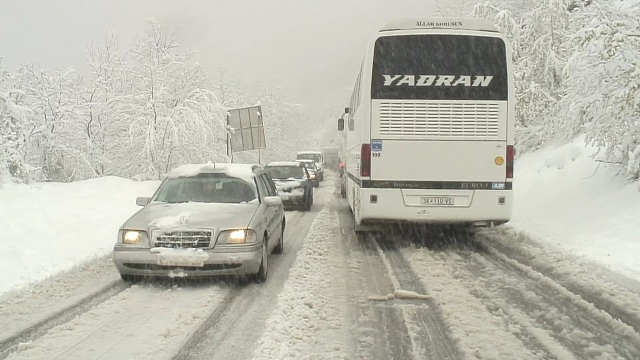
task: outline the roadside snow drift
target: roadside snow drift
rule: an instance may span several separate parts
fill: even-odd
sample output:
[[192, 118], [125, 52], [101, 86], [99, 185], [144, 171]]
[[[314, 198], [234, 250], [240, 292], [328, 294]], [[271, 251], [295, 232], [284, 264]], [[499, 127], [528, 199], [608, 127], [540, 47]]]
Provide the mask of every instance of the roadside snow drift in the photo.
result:
[[534, 238], [574, 254], [580, 255], [607, 266], [612, 270], [640, 280], [640, 187], [639, 183], [629, 183], [618, 174], [619, 166], [602, 164], [591, 156], [597, 154], [597, 148], [585, 147], [584, 139], [580, 138], [564, 146], [550, 146], [539, 151], [522, 155], [515, 163], [514, 192], [514, 213], [510, 226], [530, 234]]
[[135, 202], [136, 196], [150, 196], [160, 184], [156, 181], [138, 182], [116, 177], [101, 178], [71, 183], [37, 183], [29, 185], [5, 184], [0, 190], [0, 288], [0, 294], [30, 282], [38, 281], [58, 272], [65, 270], [93, 257], [107, 254], [112, 250], [116, 240], [118, 229], [126, 219], [139, 209]]
[[344, 321], [347, 317], [341, 306], [344, 296], [336, 294], [335, 288], [338, 276], [342, 276], [345, 270], [333, 264], [331, 260], [339, 250], [336, 242], [342, 237], [336, 225], [338, 221], [338, 215], [334, 207], [330, 206], [335, 196], [332, 192], [327, 191], [323, 201], [325, 205], [312, 224], [303, 246], [298, 253], [282, 292], [278, 295], [278, 304], [266, 322], [267, 326], [253, 354], [253, 359], [301, 359], [306, 358], [349, 359], [347, 345], [343, 342], [350, 337], [342, 329], [348, 328]]

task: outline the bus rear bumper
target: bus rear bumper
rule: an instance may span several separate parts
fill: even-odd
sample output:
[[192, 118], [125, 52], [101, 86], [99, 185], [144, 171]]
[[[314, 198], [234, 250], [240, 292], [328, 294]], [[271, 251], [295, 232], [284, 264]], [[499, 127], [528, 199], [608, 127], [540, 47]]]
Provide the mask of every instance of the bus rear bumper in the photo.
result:
[[359, 225], [392, 222], [457, 224], [466, 224], [478, 226], [491, 226], [503, 224], [510, 221], [513, 207], [513, 190], [440, 190], [360, 188]]

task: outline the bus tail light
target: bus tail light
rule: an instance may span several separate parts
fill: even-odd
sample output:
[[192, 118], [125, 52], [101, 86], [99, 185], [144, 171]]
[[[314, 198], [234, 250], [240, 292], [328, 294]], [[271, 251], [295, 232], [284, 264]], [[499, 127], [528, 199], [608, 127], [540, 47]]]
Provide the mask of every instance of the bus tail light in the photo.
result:
[[507, 145], [506, 154], [506, 178], [509, 179], [513, 179], [514, 163], [515, 152], [515, 148], [514, 145]]
[[363, 177], [370, 177], [371, 165], [371, 148], [370, 144], [362, 144], [361, 149], [361, 164], [360, 169], [361, 174], [359, 174]]

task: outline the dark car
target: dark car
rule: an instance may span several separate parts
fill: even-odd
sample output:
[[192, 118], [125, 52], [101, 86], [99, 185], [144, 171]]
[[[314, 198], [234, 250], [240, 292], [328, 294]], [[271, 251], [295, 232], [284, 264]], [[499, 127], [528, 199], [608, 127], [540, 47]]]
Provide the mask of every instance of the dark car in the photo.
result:
[[316, 161], [304, 159], [299, 159], [294, 161], [301, 163], [302, 163], [309, 173], [310, 179], [312, 186], [318, 188], [320, 183], [320, 179], [318, 173], [318, 169], [315, 162]]
[[279, 195], [285, 207], [296, 207], [304, 211], [309, 211], [313, 203], [313, 186], [310, 178], [310, 174], [302, 163], [295, 161], [272, 162], [263, 167], [275, 184]]

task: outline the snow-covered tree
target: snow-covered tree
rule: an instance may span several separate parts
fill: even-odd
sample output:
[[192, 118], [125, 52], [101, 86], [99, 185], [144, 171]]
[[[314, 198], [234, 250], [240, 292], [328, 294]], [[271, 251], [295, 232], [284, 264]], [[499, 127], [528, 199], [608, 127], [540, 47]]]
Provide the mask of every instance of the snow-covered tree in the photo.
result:
[[563, 94], [562, 72], [567, 56], [566, 40], [569, 21], [568, 0], [546, 0], [537, 2], [519, 2], [516, 6], [505, 1], [499, 2], [490, 1], [475, 5], [473, 16], [490, 19], [497, 24], [510, 41], [513, 49], [514, 75], [516, 86], [516, 114], [518, 145], [521, 150], [536, 148], [542, 144], [546, 138], [553, 137], [558, 130], [556, 124], [551, 120], [557, 109], [557, 105]]
[[28, 146], [28, 158], [39, 171], [38, 180], [51, 181], [69, 181], [75, 178], [76, 165], [64, 166], [74, 163], [84, 163], [77, 148], [77, 127], [81, 112], [82, 101], [81, 97], [82, 85], [82, 79], [71, 70], [62, 73], [58, 72], [51, 72], [31, 66], [24, 66], [19, 69], [21, 85], [26, 96], [25, 104], [29, 106], [32, 111], [32, 115], [26, 125], [30, 128], [26, 129], [25, 140]]
[[4, 181], [9, 181], [9, 178], [18, 181], [29, 181], [28, 165], [25, 160], [25, 144], [24, 131], [27, 119], [31, 113], [30, 109], [22, 104], [24, 97], [24, 92], [15, 87], [15, 76], [7, 71], [0, 61], [0, 187]]
[[618, 0], [609, 2], [591, 1], [587, 7], [576, 8], [574, 21], [580, 24], [571, 38], [575, 51], [569, 60], [564, 73], [569, 91], [562, 102], [562, 110], [559, 114], [569, 136], [584, 132], [591, 142], [605, 148], [608, 161], [623, 164], [629, 177], [635, 180], [640, 179], [640, 6], [640, 2], [630, 2]]
[[122, 156], [122, 151], [128, 137], [128, 125], [123, 114], [123, 110], [128, 99], [128, 92], [131, 88], [131, 83], [126, 63], [119, 51], [116, 37], [112, 35], [106, 37], [101, 45], [91, 47], [86, 53], [88, 63], [92, 70], [92, 75], [87, 86], [84, 97], [84, 110], [81, 133], [85, 141], [85, 155], [91, 164], [91, 172], [93, 176], [116, 175], [124, 173], [128, 159]]
[[[536, 148], [550, 139], [574, 137], [578, 134], [585, 134], [590, 142], [606, 150], [607, 162], [623, 164], [629, 179], [640, 179], [640, 173], [640, 25], [640, 0], [546, 0], [542, 1], [490, 0], [475, 6], [474, 16], [492, 19], [509, 38], [514, 48], [514, 73], [516, 84], [517, 116], [517, 137], [519, 149], [523, 151]], [[507, 12], [509, 16], [498, 16]]]
[[219, 148], [217, 138], [225, 135], [225, 112], [212, 92], [204, 90], [206, 79], [204, 72], [198, 64], [191, 62], [192, 53], [182, 53], [178, 51], [178, 45], [172, 34], [163, 29], [155, 20], [150, 20], [145, 34], [136, 41], [129, 52], [131, 84], [131, 89], [122, 115], [130, 125], [127, 153], [133, 168], [127, 169], [128, 173], [142, 174], [157, 177], [176, 165], [196, 158], [217, 161], [225, 161], [224, 148]]
[[440, 0], [436, 0], [435, 4], [436, 6], [436, 12], [438, 16], [445, 17], [453, 17], [468, 16], [471, 12], [474, 6], [475, 2], [474, 0], [452, 0], [446, 1]]

